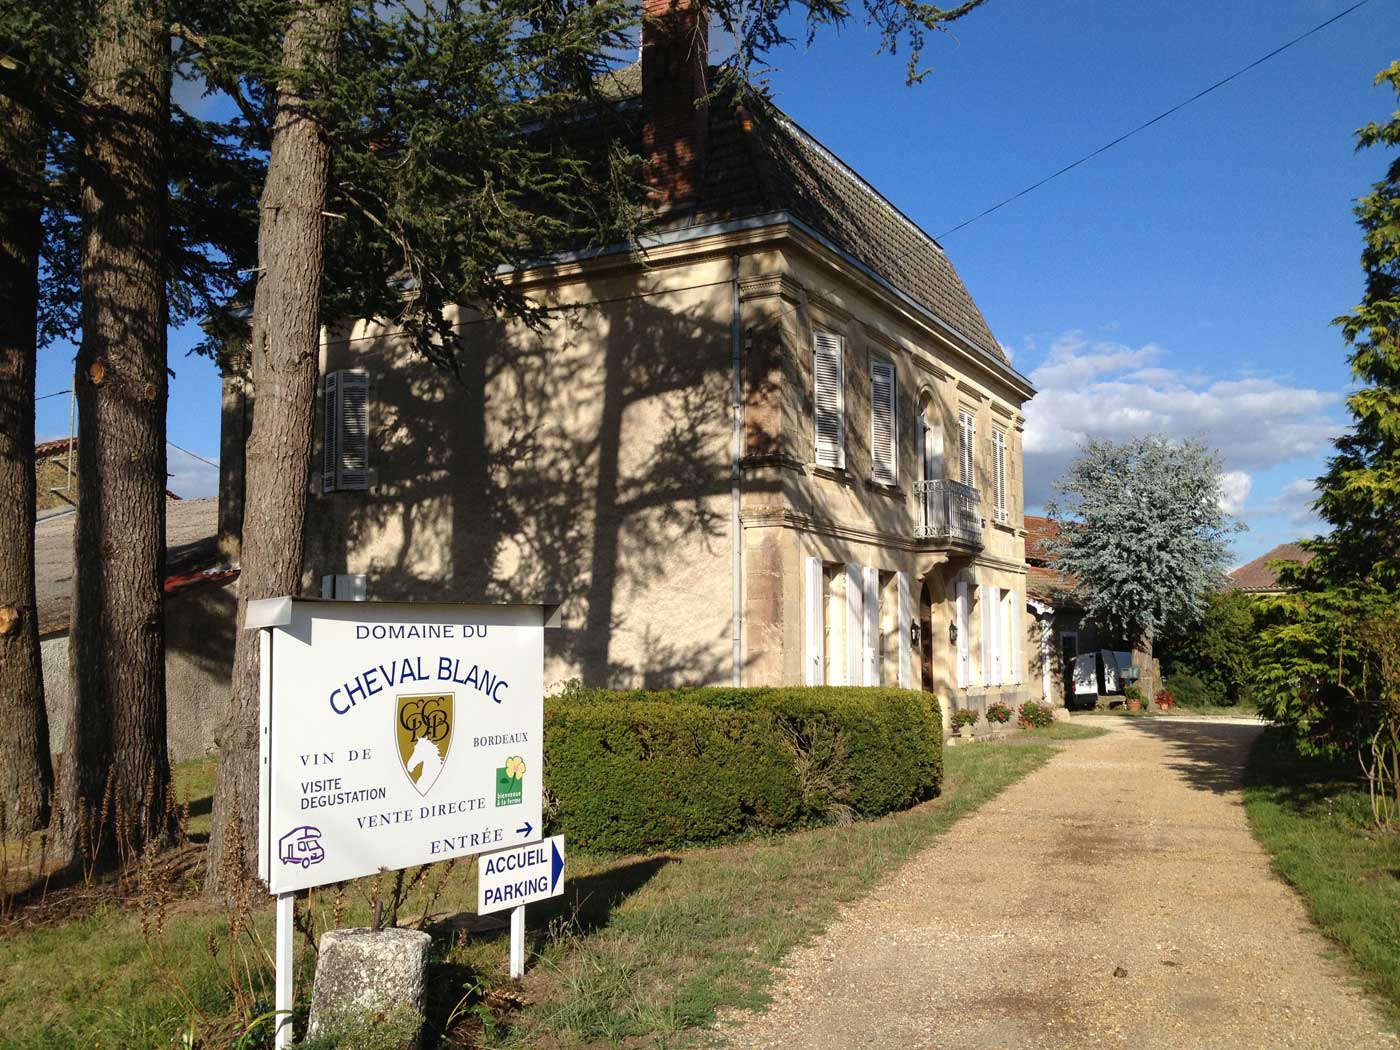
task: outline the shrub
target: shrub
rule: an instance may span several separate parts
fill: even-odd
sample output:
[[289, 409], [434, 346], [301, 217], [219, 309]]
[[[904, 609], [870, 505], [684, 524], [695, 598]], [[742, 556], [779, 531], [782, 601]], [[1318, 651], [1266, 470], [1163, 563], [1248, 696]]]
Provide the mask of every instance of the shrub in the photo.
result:
[[1053, 711], [1047, 706], [1035, 701], [1026, 701], [1019, 708], [1018, 724], [1024, 728], [1041, 728], [1050, 726], [1053, 722]]
[[1169, 677], [1168, 684], [1175, 700], [1183, 706], [1223, 705], [1228, 703], [1227, 691], [1222, 686], [1191, 673], [1176, 673]]
[[1171, 708], [1176, 702], [1171, 690], [1165, 688], [1158, 691], [1154, 698], [1158, 706], [1162, 708]]
[[1124, 688], [1123, 693], [1126, 700], [1133, 700], [1141, 702], [1145, 697], [1141, 690], [1137, 685], [1130, 684]]
[[751, 828], [766, 829], [877, 816], [936, 794], [942, 771], [942, 735], [937, 705], [929, 695], [895, 688], [717, 688], [619, 692], [576, 688], [547, 702], [545, 730], [546, 774], [553, 824], [581, 847], [613, 851], [654, 850], [729, 836]]
[[958, 730], [964, 726], [970, 726], [975, 724], [980, 717], [977, 710], [969, 708], [960, 708], [954, 710], [950, 718], [951, 725], [954, 730]]
[[986, 711], [986, 717], [988, 721], [1003, 725], [1009, 722], [1012, 714], [1011, 708], [1003, 702], [996, 702], [988, 707]]

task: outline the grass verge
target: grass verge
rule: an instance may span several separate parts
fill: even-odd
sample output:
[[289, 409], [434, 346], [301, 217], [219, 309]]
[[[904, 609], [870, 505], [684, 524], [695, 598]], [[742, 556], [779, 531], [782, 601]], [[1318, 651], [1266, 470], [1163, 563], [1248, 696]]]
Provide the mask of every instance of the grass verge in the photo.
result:
[[[448, 921], [435, 925], [433, 989], [440, 1046], [493, 1045], [575, 1048], [616, 1045], [674, 1046], [687, 1043], [724, 1008], [760, 1007], [766, 1002], [777, 965], [794, 946], [829, 925], [843, 903], [853, 901], [955, 822], [1046, 761], [1058, 742], [1098, 735], [1102, 729], [1059, 723], [1021, 734], [1017, 745], [995, 742], [949, 750], [943, 792], [939, 798], [880, 820], [749, 839], [727, 845], [644, 857], [571, 856], [568, 890], [548, 907], [530, 906], [533, 964], [519, 997], [506, 993], [506, 942], [500, 933], [468, 934]], [[152, 934], [150, 913], [111, 905], [77, 921], [14, 933], [0, 943], [0, 1045], [17, 1048], [170, 1047], [196, 1018], [196, 1045], [218, 1045], [199, 1024], [228, 1012], [230, 956], [209, 951], [227, 932], [227, 917], [194, 900], [173, 905]], [[431, 894], [421, 889], [400, 914], [471, 912], [475, 901], [475, 864], [459, 864]], [[323, 893], [309, 905], [315, 926], [366, 924], [375, 880], [359, 880], [340, 893]], [[180, 768], [181, 789], [189, 783], [192, 817], [202, 815], [198, 785], [213, 786], [209, 768], [199, 762]], [[310, 954], [298, 938], [299, 994], [309, 996]], [[257, 996], [270, 996], [270, 974], [254, 965], [245, 979]], [[260, 909], [254, 924], [270, 946], [271, 908]]]
[[1338, 763], [1299, 754], [1291, 740], [1272, 728], [1261, 734], [1251, 752], [1245, 775], [1245, 806], [1254, 835], [1273, 857], [1274, 869], [1299, 892], [1314, 920], [1323, 932], [1340, 944], [1355, 964], [1362, 981], [1382, 1000], [1392, 1024], [1400, 1024], [1400, 836], [1380, 832], [1374, 828], [1368, 794], [1352, 763]]

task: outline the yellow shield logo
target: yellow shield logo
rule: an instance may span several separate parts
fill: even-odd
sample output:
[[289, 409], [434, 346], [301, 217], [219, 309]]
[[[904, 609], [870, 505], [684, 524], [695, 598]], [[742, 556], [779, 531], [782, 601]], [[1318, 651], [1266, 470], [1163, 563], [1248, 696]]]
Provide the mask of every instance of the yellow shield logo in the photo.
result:
[[455, 720], [454, 694], [400, 695], [396, 703], [395, 733], [398, 751], [405, 774], [421, 795], [426, 795], [440, 775], [450, 748]]

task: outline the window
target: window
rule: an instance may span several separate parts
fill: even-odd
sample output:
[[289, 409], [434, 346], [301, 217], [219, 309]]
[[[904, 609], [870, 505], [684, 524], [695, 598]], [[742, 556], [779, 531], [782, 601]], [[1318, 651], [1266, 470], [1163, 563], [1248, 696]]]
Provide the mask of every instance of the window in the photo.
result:
[[1006, 436], [1003, 430], [993, 428], [993, 483], [995, 516], [997, 521], [1004, 522], [1008, 519], [1006, 496], [1007, 489], [1006, 480]]
[[959, 412], [959, 456], [960, 472], [959, 479], [962, 484], [969, 487], [975, 487], [973, 458], [974, 440], [974, 422], [973, 415], [969, 412], [965, 410]]
[[894, 365], [887, 361], [874, 361], [871, 365], [871, 424], [872, 476], [876, 482], [889, 485], [897, 484], [896, 433], [897, 384]]
[[978, 591], [978, 603], [980, 607], [982, 662], [982, 684], [988, 686], [1001, 684], [1003, 680], [1003, 653], [1001, 591], [995, 587], [979, 586]]
[[912, 610], [909, 574], [887, 572], [854, 564], [825, 563], [818, 557], [808, 557], [804, 563], [805, 616], [804, 633], [804, 682], [809, 685], [877, 685], [898, 681], [905, 685], [912, 680], [912, 653], [910, 637]]
[[931, 403], [924, 406], [920, 419], [920, 442], [921, 480], [928, 481], [943, 479], [943, 430], [936, 420], [934, 407]]
[[367, 601], [367, 574], [327, 574], [321, 576], [321, 597], [329, 599], [360, 601]]
[[322, 380], [323, 412], [322, 491], [364, 490], [369, 488], [368, 451], [368, 373], [360, 368], [329, 372]]
[[819, 465], [844, 469], [844, 338], [834, 333], [819, 330], [814, 333], [814, 448], [815, 462]]

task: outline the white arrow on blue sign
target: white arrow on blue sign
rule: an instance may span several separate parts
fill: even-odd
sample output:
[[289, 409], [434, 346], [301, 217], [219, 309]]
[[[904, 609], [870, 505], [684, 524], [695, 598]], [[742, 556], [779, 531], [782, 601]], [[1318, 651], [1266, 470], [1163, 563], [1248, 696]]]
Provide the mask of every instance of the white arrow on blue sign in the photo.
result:
[[565, 845], [563, 835], [542, 841], [480, 856], [478, 863], [478, 915], [517, 907], [561, 894], [564, 885]]

